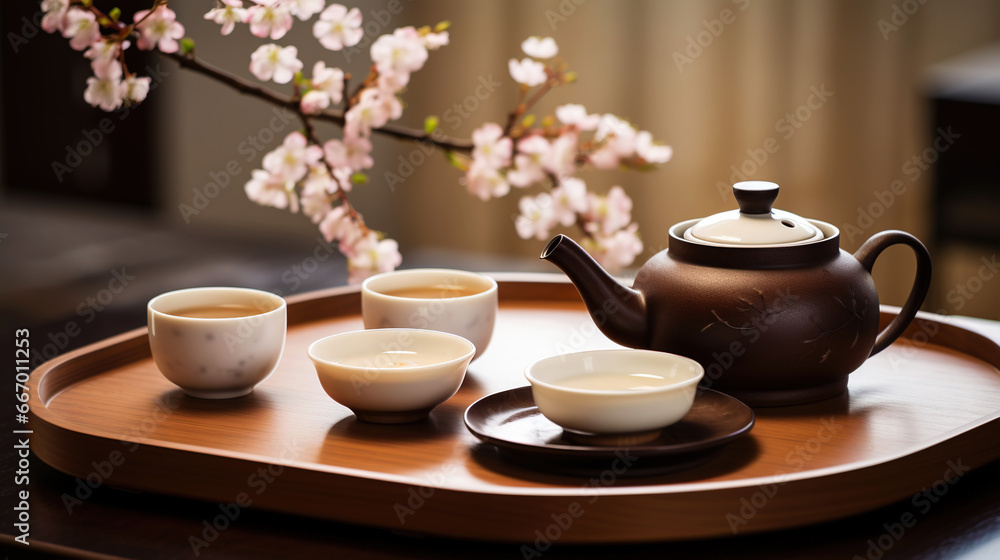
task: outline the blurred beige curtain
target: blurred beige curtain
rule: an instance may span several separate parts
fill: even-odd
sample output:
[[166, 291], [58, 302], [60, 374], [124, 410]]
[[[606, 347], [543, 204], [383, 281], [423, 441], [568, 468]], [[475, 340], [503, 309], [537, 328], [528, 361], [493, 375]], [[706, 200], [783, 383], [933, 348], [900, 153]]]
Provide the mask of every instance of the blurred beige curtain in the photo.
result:
[[[735, 207], [727, 189], [734, 178], [773, 180], [783, 186], [777, 207], [834, 223], [845, 231], [843, 246], [852, 251], [873, 232], [894, 227], [927, 236], [928, 174], [903, 167], [933, 142], [921, 89], [921, 74], [928, 65], [1000, 38], [1000, 4], [994, 1], [846, 0], [634, 0], [436, 0], [432, 1], [374, 0], [357, 2], [373, 38], [398, 26], [452, 21], [450, 45], [434, 53], [403, 95], [407, 108], [401, 123], [420, 128], [426, 115], [438, 115], [446, 133], [465, 138], [484, 121], [502, 122], [516, 101], [516, 87], [508, 78], [507, 60], [522, 56], [519, 43], [530, 35], [553, 36], [579, 81], [550, 93], [534, 112], [543, 116], [566, 102], [582, 103], [592, 112], [618, 114], [674, 147], [674, 159], [653, 173], [589, 172], [583, 177], [595, 193], [620, 183], [635, 200], [634, 214], [649, 255], [664, 247], [671, 223]], [[273, 148], [298, 122], [274, 121], [271, 107], [165, 63], [171, 76], [162, 83], [171, 104], [163, 127], [168, 141], [165, 213], [182, 227], [222, 229], [252, 238], [278, 234], [312, 241], [318, 233], [307, 219], [249, 203], [241, 190], [264, 150]], [[405, 252], [431, 247], [535, 258], [544, 242], [519, 240], [512, 225], [521, 191], [485, 203], [466, 193], [458, 181], [461, 174], [438, 153], [425, 153], [418, 145], [378, 137], [370, 183], [354, 190], [352, 198], [372, 226], [399, 240]], [[182, 3], [175, 6], [206, 61], [246, 74], [248, 54], [261, 42], [244, 31], [222, 38], [216, 25], [203, 19], [204, 3]], [[366, 51], [330, 53], [317, 45], [307, 26], [298, 25], [281, 43], [300, 45], [299, 55], [309, 66], [319, 59], [363, 77], [368, 72]], [[875, 269], [884, 302], [901, 304], [913, 272], [906, 250], [893, 247]], [[179, 203], [191, 203], [193, 192], [225, 169], [230, 159], [240, 170], [204, 211], [182, 223], [176, 211]], [[899, 180], [906, 190], [879, 209], [877, 193], [889, 192]], [[387, 171], [406, 177], [402, 183], [387, 186]], [[324, 127], [325, 137], [336, 137], [340, 131]]]
[[[539, 108], [540, 115], [565, 102], [583, 103], [590, 111], [620, 114], [675, 148], [674, 159], [659, 170], [647, 174], [592, 172], [585, 177], [592, 190], [601, 191], [621, 183], [635, 201], [634, 219], [639, 223], [648, 255], [663, 248], [671, 223], [736, 207], [727, 187], [742, 177], [776, 181], [783, 187], [778, 207], [831, 222], [841, 228], [844, 248], [852, 251], [877, 230], [899, 228], [927, 237], [927, 175], [909, 162], [933, 143], [919, 77], [928, 64], [1000, 38], [1000, 4], [995, 2], [841, 1], [650, 1], [555, 0], [544, 2], [432, 2], [416, 6], [420, 22], [453, 21], [452, 42], [446, 63], [430, 63], [406, 96], [416, 114], [444, 114], [474, 94], [483, 76], [504, 83], [486, 99], [465, 103], [468, 119], [442, 120], [449, 133], [465, 135], [484, 121], [502, 122], [514, 99], [505, 64], [510, 57], [520, 57], [519, 42], [529, 35], [554, 36], [562, 55], [579, 74], [579, 83], [555, 91]], [[398, 236], [409, 246], [431, 245], [535, 255], [543, 242], [518, 240], [511, 226], [519, 191], [502, 200], [485, 203], [461, 193], [455, 169], [428, 164], [398, 192], [404, 211], [397, 215]], [[876, 269], [884, 302], [901, 304], [912, 277], [911, 255], [894, 247]], [[888, 199], [895, 181], [899, 193]]]

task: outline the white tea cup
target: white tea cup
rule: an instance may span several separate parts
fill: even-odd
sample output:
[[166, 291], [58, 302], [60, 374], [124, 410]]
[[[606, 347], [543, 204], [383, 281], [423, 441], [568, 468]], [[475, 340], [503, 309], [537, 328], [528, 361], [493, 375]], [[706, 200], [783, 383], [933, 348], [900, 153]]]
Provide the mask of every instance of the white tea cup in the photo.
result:
[[476, 348], [475, 360], [485, 351], [493, 333], [498, 305], [498, 287], [496, 281], [488, 276], [466, 271], [446, 269], [409, 269], [389, 272], [373, 276], [362, 283], [362, 313], [365, 329], [399, 328], [435, 330], [461, 336], [474, 344]]
[[179, 290], [165, 293], [150, 300], [147, 306], [148, 333], [153, 359], [162, 374], [190, 396], [209, 399], [223, 399], [246, 395], [274, 372], [283, 352], [286, 333], [286, 304], [283, 298], [268, 292], [245, 288], [206, 287]]

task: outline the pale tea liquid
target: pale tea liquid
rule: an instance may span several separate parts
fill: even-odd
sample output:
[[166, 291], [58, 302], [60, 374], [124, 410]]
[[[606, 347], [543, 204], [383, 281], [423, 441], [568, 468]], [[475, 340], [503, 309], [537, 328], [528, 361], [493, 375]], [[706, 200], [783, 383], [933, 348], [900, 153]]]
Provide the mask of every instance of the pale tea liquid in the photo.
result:
[[265, 311], [251, 305], [237, 304], [216, 304], [212, 305], [199, 306], [182, 309], [168, 314], [172, 315], [190, 318], [214, 319], [223, 318], [238, 318], [254, 316], [265, 312]]
[[670, 385], [674, 382], [660, 375], [644, 373], [623, 374], [605, 373], [596, 373], [594, 374], [585, 374], [568, 377], [558, 382], [559, 386], [576, 389], [614, 391], [640, 391], [656, 389]]
[[483, 290], [460, 285], [438, 284], [440, 285], [417, 286], [392, 290], [386, 290], [379, 292], [385, 295], [397, 297], [419, 299], [437, 299], [463, 297], [474, 295], [483, 292]]

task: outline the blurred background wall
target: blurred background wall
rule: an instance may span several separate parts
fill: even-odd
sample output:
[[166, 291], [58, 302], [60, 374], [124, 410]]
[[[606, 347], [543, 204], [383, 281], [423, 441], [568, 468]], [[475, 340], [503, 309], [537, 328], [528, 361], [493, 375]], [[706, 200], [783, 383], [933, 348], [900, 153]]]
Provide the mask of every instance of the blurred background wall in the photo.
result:
[[[1000, 74], [1000, 58], [991, 47], [1000, 40], [1000, 3], [989, 1], [834, 1], [697, 0], [620, 2], [597, 0], [401, 2], [398, 14], [388, 12], [389, 1], [357, 2], [369, 26], [363, 45], [398, 26], [452, 21], [450, 45], [434, 53], [403, 95], [407, 109], [400, 123], [420, 128], [425, 115], [443, 116], [463, 104], [469, 117], [441, 120], [447, 134], [464, 137], [485, 121], [503, 122], [517, 95], [507, 73], [507, 59], [522, 56], [519, 44], [528, 35], [553, 36], [579, 81], [550, 93], [534, 112], [540, 116], [567, 102], [583, 103], [591, 112], [620, 114], [674, 148], [674, 159], [653, 172], [588, 172], [584, 177], [595, 192], [621, 184], [636, 202], [634, 213], [647, 250], [636, 263], [664, 248], [670, 224], [735, 207], [728, 186], [743, 178], [776, 181], [783, 187], [777, 207], [833, 223], [843, 230], [842, 246], [852, 252], [875, 231], [904, 228], [927, 242], [935, 260], [935, 281], [926, 309], [1000, 319], [1000, 291], [986, 279], [971, 297], [950, 298], [997, 255], [996, 230], [949, 236], [937, 209], [956, 187], [940, 174], [949, 151], [935, 148], [935, 138], [952, 128], [947, 143], [989, 159], [998, 146], [992, 136], [973, 130], [988, 119], [977, 115], [1000, 102], [999, 88], [978, 87]], [[223, 282], [300, 291], [344, 282], [344, 267], [337, 256], [306, 277], [288, 272], [317, 249], [317, 232], [306, 218], [249, 203], [241, 189], [262, 155], [247, 142], [255, 137], [272, 150], [298, 123], [282, 123], [278, 134], [263, 133], [274, 125], [272, 108], [152, 55], [145, 60], [160, 78], [146, 103], [115, 123], [116, 129], [60, 181], [53, 181], [53, 164], [106, 116], [82, 102], [88, 67], [63, 39], [39, 33], [28, 38], [24, 26], [38, 8], [4, 4], [2, 13], [9, 44], [3, 50], [3, 173], [0, 217], [3, 309], [20, 317], [41, 313], [53, 320], [101, 287], [116, 266], [141, 270], [135, 291], [114, 303], [133, 307], [164, 288]], [[357, 188], [351, 197], [372, 226], [401, 241], [405, 266], [440, 265], [472, 268], [554, 270], [536, 260], [543, 242], [519, 240], [512, 227], [519, 193], [483, 204], [457, 183], [460, 173], [435, 154], [401, 184], [389, 189], [383, 177], [418, 148], [414, 144], [378, 138], [371, 183]], [[242, 26], [227, 38], [202, 17], [214, 1], [172, 2], [203, 60], [248, 77], [249, 53], [261, 43]], [[326, 52], [310, 35], [310, 25], [298, 24], [280, 44], [297, 44], [307, 69], [318, 59], [363, 77], [369, 64], [366, 49]], [[875, 275], [883, 303], [902, 304], [912, 277], [912, 256], [896, 247], [881, 257]], [[996, 223], [998, 174], [987, 164], [981, 177], [962, 177], [963, 160], [953, 160], [949, 168], [979, 189], [975, 203], [951, 213], [953, 223], [964, 224], [970, 211]], [[202, 211], [186, 220], [177, 208], [223, 174], [230, 180]], [[502, 84], [482, 100], [475, 97], [477, 87], [491, 80]], [[941, 110], [945, 98], [957, 99], [962, 111]], [[119, 2], [128, 15], [145, 2]], [[228, 160], [239, 161], [239, 173], [225, 174]], [[337, 137], [339, 130], [320, 127], [323, 138]], [[971, 102], [964, 90], [979, 88]], [[10, 32], [27, 39], [12, 43]]]

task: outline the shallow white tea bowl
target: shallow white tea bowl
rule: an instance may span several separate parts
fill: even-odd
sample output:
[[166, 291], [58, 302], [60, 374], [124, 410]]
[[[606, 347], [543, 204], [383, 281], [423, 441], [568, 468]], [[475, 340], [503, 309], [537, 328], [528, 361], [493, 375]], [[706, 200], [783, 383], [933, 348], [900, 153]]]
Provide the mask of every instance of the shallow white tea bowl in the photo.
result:
[[190, 396], [209, 399], [233, 398], [248, 394], [275, 370], [282, 354], [286, 335], [286, 303], [280, 296], [260, 290], [228, 287], [206, 287], [178, 290], [162, 294], [149, 301], [147, 307], [148, 336], [153, 359], [161, 373]]
[[373, 329], [332, 335], [313, 342], [307, 351], [315, 366], [322, 387], [331, 398], [352, 410], [359, 420], [385, 424], [411, 422], [425, 419], [432, 409], [452, 397], [459, 389], [465, 377], [468, 366], [476, 350], [471, 342], [456, 335], [436, 331], [415, 329]]
[[493, 333], [498, 305], [498, 287], [496, 281], [488, 276], [466, 271], [446, 269], [408, 269], [388, 272], [370, 277], [363, 282], [361, 290], [363, 321], [366, 329], [394, 328], [427, 329], [454, 334], [467, 339], [476, 346], [476, 359], [485, 351]]
[[643, 443], [655, 439], [662, 429], [681, 420], [691, 409], [699, 382], [705, 373], [703, 367], [694, 360], [673, 354], [648, 350], [616, 349], [579, 352], [549, 357], [536, 361], [526, 368], [525, 375], [531, 385], [534, 401], [542, 415], [563, 428], [567, 437], [588, 444], [625, 445]]

